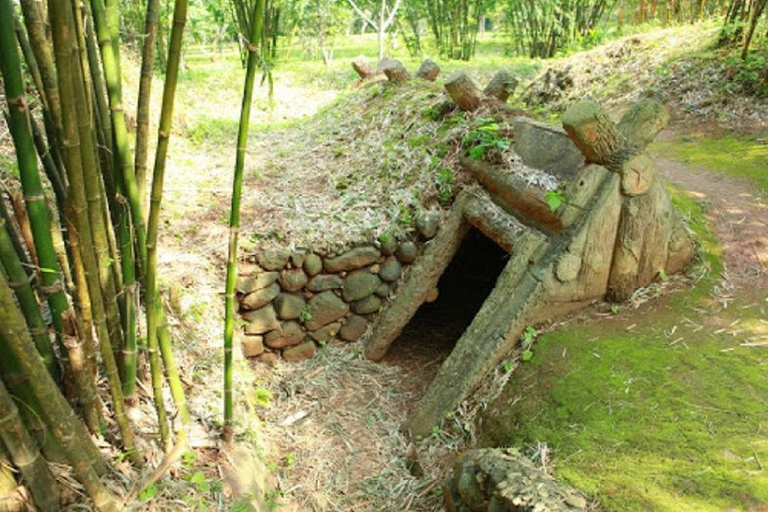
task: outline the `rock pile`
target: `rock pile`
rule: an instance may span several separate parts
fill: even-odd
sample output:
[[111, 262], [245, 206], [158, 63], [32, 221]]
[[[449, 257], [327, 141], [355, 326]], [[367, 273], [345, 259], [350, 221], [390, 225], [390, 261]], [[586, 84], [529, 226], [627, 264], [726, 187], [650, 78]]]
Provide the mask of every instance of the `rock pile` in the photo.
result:
[[392, 235], [383, 235], [374, 243], [360, 246], [339, 254], [322, 255], [310, 250], [296, 250], [271, 249], [260, 251], [240, 266], [237, 288], [239, 307], [243, 322], [241, 345], [244, 355], [272, 363], [281, 355], [286, 360], [294, 361], [314, 357], [317, 347], [336, 339], [352, 342], [361, 338], [394, 292], [406, 266], [414, 262], [421, 251], [423, 244], [437, 234], [440, 222], [440, 211], [423, 210], [416, 218], [417, 238], [398, 241]]

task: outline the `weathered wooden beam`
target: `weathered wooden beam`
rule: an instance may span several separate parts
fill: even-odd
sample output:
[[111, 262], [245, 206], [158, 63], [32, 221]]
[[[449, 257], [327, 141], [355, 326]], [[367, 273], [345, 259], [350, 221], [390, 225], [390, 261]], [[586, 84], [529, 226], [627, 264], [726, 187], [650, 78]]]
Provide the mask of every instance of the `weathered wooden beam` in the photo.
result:
[[536, 187], [530, 186], [523, 180], [513, 175], [479, 161], [468, 158], [462, 158], [461, 163], [489, 192], [494, 200], [507, 211], [515, 215], [520, 221], [537, 229], [541, 229], [549, 234], [560, 233], [563, 228], [563, 222], [551, 209], [547, 203], [543, 191]]
[[360, 55], [354, 59], [351, 64], [356, 73], [357, 73], [361, 80], [368, 80], [380, 74], [380, 72], [371, 65], [368, 61], [365, 56]]
[[562, 125], [574, 143], [584, 154], [587, 163], [595, 163], [611, 167], [615, 162], [616, 155], [624, 151], [628, 144], [624, 136], [609, 117], [599, 104], [593, 101], [582, 101], [568, 108], [561, 118]]
[[643, 99], [632, 106], [624, 115], [617, 126], [624, 136], [629, 144], [638, 149], [644, 149], [668, 125], [670, 118], [668, 111], [662, 104], [650, 99]]
[[436, 237], [432, 239], [419, 259], [410, 267], [408, 276], [398, 289], [396, 298], [384, 311], [372, 334], [365, 342], [364, 352], [367, 359], [378, 360], [383, 358], [390, 346], [415, 314], [421, 304], [425, 302], [437, 284], [441, 276], [453, 258], [470, 226], [464, 219], [464, 208], [470, 196], [464, 191], [457, 197], [451, 210]]
[[493, 241], [506, 251], [511, 253], [516, 243], [527, 228], [491, 200], [486, 192], [479, 196], [474, 196], [468, 201], [464, 211], [464, 215], [468, 222], [478, 229], [487, 237]]
[[662, 270], [666, 271], [670, 239], [673, 231], [674, 224], [680, 220], [674, 213], [674, 208], [662, 180], [658, 177], [653, 182], [647, 194], [635, 197], [626, 197], [623, 202], [610, 276], [607, 289], [607, 299], [616, 302], [627, 300], [635, 290], [652, 282]]

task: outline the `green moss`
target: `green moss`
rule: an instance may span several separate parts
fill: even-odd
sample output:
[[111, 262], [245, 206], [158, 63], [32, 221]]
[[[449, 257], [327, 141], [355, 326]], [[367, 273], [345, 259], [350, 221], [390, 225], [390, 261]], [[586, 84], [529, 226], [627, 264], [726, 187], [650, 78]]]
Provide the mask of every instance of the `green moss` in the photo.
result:
[[740, 135], [713, 136], [705, 134], [695, 133], [677, 137], [673, 140], [660, 142], [653, 144], [652, 149], [672, 158], [694, 166], [699, 166], [733, 176], [749, 178], [765, 192], [768, 192], [768, 173], [765, 166], [768, 161], [768, 148], [767, 133], [746, 136]]
[[705, 224], [700, 207], [690, 196], [674, 193], [674, 201], [689, 218], [689, 224], [697, 233], [703, 252], [700, 265], [708, 266], [710, 272], [691, 289], [644, 306], [642, 310], [592, 321], [576, 322], [540, 336], [531, 361], [518, 369], [503, 392], [482, 419], [482, 443], [488, 445], [510, 445], [526, 448], [543, 441], [553, 450], [553, 463], [558, 477], [587, 492], [607, 510], [714, 510], [755, 508], [768, 500], [768, 481], [762, 473], [763, 462], [768, 460], [768, 445], [763, 426], [768, 420], [765, 398], [768, 394], [768, 358], [762, 348], [740, 346], [746, 339], [765, 339], [768, 329], [764, 321], [768, 304], [759, 294], [738, 299], [726, 309], [711, 296], [721, 268], [715, 243]]

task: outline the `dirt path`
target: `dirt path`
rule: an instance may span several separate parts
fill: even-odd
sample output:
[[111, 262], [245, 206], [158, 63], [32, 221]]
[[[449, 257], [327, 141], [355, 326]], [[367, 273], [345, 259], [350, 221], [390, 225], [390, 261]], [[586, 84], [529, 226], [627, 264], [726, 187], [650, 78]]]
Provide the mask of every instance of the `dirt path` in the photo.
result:
[[746, 179], [742, 180], [698, 168], [689, 167], [681, 163], [657, 157], [656, 161], [661, 172], [676, 186], [692, 194], [704, 205], [707, 218], [715, 229], [715, 235], [723, 251], [723, 259], [727, 272], [727, 276], [733, 284], [764, 287], [768, 286], [768, 198]]

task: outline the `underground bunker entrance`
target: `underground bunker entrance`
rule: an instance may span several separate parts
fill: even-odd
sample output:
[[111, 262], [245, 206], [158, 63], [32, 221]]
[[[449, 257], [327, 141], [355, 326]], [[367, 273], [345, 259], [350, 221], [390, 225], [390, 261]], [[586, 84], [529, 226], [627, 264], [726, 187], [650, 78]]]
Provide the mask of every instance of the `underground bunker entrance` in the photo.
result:
[[421, 396], [432, 381], [442, 363], [448, 356], [494, 287], [509, 258], [509, 254], [473, 227], [464, 238], [456, 254], [438, 282], [438, 297], [434, 302], [422, 304], [415, 315], [389, 349], [384, 361], [406, 367], [410, 374], [420, 377], [411, 381], [416, 389], [412, 390]]

